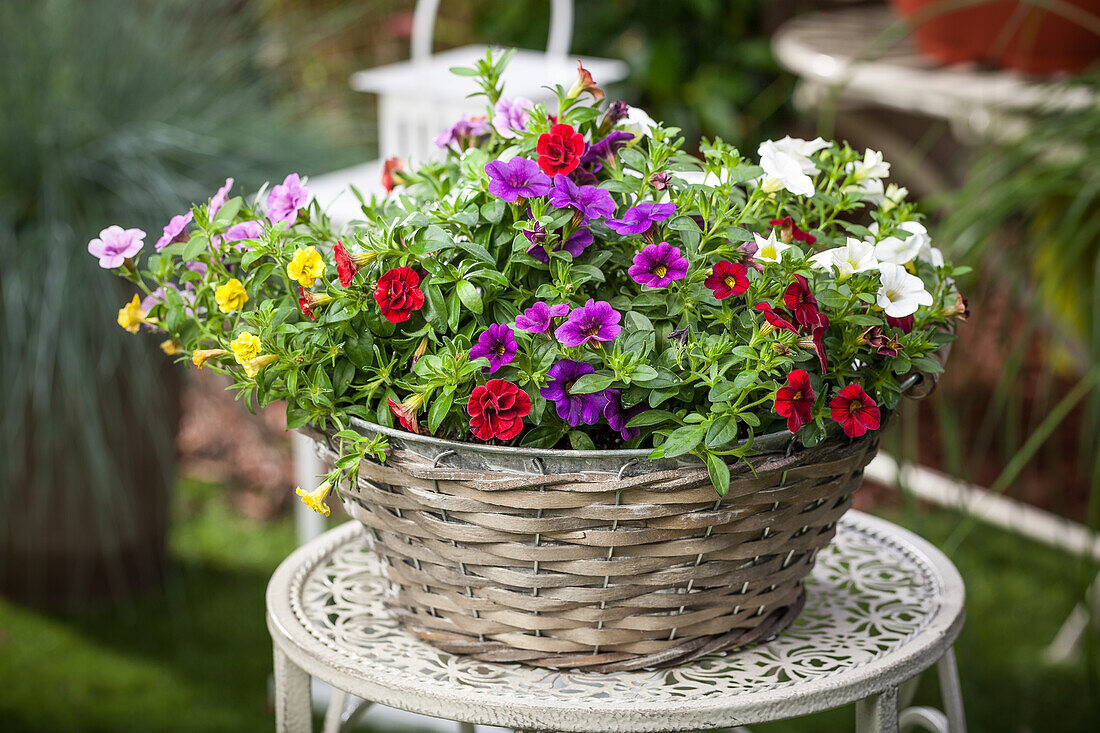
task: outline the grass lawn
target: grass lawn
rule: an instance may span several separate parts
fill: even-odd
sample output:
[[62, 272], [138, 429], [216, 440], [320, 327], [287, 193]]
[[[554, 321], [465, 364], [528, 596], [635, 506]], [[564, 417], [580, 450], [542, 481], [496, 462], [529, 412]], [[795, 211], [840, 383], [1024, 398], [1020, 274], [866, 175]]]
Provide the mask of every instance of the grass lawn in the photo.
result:
[[[237, 516], [223, 499], [221, 488], [187, 480], [181, 483], [172, 542], [175, 570], [165, 592], [147, 596], [124, 608], [61, 614], [35, 612], [0, 599], [0, 731], [270, 731], [274, 722], [267, 701], [267, 682], [271, 667], [270, 643], [264, 623], [264, 591], [271, 572], [295, 545], [291, 520], [261, 524]], [[1085, 661], [1062, 667], [1046, 667], [1038, 657], [1072, 607], [1085, 570], [1075, 560], [1008, 534], [978, 526], [953, 557], [968, 585], [968, 620], [957, 648], [971, 732], [1096, 731], [1100, 722], [1100, 698], [1094, 668]], [[897, 509], [881, 513], [940, 544], [959, 523], [955, 514]], [[852, 731], [854, 712], [848, 709], [803, 719], [753, 727], [758, 732]], [[933, 674], [924, 679], [915, 702], [929, 704], [938, 702]]]

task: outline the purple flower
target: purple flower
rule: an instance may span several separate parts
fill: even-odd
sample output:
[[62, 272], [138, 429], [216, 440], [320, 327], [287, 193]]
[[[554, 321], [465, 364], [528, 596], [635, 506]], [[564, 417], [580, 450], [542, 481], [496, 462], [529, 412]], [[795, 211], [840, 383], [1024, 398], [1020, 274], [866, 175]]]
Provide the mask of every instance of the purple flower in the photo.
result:
[[548, 233], [545, 227], [537, 221], [531, 221], [527, 228], [521, 231], [531, 244], [536, 245], [540, 245], [546, 241]]
[[186, 262], [184, 266], [188, 270], [197, 273], [204, 278], [208, 271], [208, 266], [203, 262], [195, 260]]
[[681, 279], [685, 277], [688, 269], [688, 260], [682, 256], [679, 248], [669, 245], [666, 241], [659, 244], [649, 244], [640, 252], [636, 254], [633, 259], [634, 264], [628, 269], [628, 274], [638, 283], [649, 287], [656, 288], [664, 287], [672, 281]]
[[213, 222], [217, 214], [227, 201], [229, 192], [234, 184], [234, 178], [227, 178], [223, 186], [219, 188], [212, 198], [208, 207], [208, 218], [210, 222]]
[[155, 250], [158, 252], [169, 245], [178, 242], [187, 241], [186, 227], [193, 219], [193, 212], [189, 211], [184, 214], [172, 217], [169, 223], [163, 229], [163, 233], [159, 240], [155, 243]]
[[470, 359], [485, 357], [489, 360], [489, 366], [481, 371], [488, 373], [492, 373], [511, 362], [515, 358], [517, 347], [513, 331], [507, 324], [492, 324], [479, 336], [478, 343], [470, 349]]
[[629, 113], [629, 105], [622, 101], [616, 100], [610, 104], [605, 116], [607, 121], [606, 124], [613, 126], [626, 117]]
[[601, 162], [608, 162], [613, 161], [619, 149], [634, 138], [634, 134], [624, 131], [616, 130], [611, 132], [604, 138], [598, 142], [588, 146], [581, 158], [581, 165], [595, 164], [593, 172], [600, 170]]
[[[261, 221], [252, 220], [250, 221], [241, 222], [230, 227], [224, 234], [224, 242], [229, 243], [247, 240], [257, 240], [262, 234], [264, 225]], [[246, 245], [237, 245], [236, 248], [245, 250], [249, 249]]]
[[99, 259], [99, 263], [102, 268], [111, 269], [121, 266], [125, 260], [135, 255], [143, 248], [145, 232], [136, 228], [124, 230], [116, 224], [101, 231], [99, 237], [90, 241], [88, 245], [88, 252]]
[[513, 100], [501, 99], [496, 103], [492, 123], [500, 136], [504, 138], [517, 138], [516, 131], [525, 131], [530, 117], [529, 112], [535, 106], [531, 100], [522, 97], [518, 97]]
[[295, 172], [286, 177], [283, 183], [273, 187], [267, 198], [267, 217], [273, 222], [293, 222], [297, 217], [299, 210], [305, 208], [309, 200], [309, 189], [301, 184], [299, 175]]
[[609, 227], [621, 235], [640, 234], [645, 233], [657, 222], [668, 219], [676, 210], [676, 203], [656, 203], [644, 202], [628, 209], [620, 219], [609, 219], [607, 223]]
[[558, 304], [551, 306], [541, 300], [516, 317], [515, 324], [518, 329], [532, 333], [544, 333], [551, 327], [553, 318], [567, 315], [570, 309], [568, 304]]
[[622, 316], [608, 302], [589, 299], [586, 304], [571, 311], [566, 322], [559, 326], [555, 331], [555, 336], [565, 346], [572, 347], [590, 344], [598, 348], [600, 342], [612, 341], [622, 330], [618, 324]]
[[488, 188], [489, 193], [509, 203], [513, 203], [520, 198], [532, 198], [544, 196], [550, 191], [551, 182], [549, 177], [541, 171], [537, 162], [517, 156], [506, 162], [496, 160], [485, 164], [485, 170], [490, 179]]
[[170, 289], [180, 294], [186, 304], [193, 304], [196, 297], [193, 284], [188, 283], [182, 292], [178, 286], [173, 283], [167, 283], [164, 287], [159, 287], [153, 291], [143, 299], [140, 306], [143, 311], [148, 312], [157, 305], [165, 302], [165, 288]]
[[600, 418], [606, 398], [603, 393], [573, 395], [570, 391], [575, 381], [584, 375], [594, 373], [595, 369], [591, 364], [564, 359], [560, 359], [546, 372], [551, 379], [547, 386], [539, 389], [542, 397], [555, 403], [557, 414], [571, 426], [576, 427], [583, 423], [593, 426]]
[[636, 415], [648, 409], [644, 402], [627, 409], [623, 409], [621, 401], [621, 390], [613, 388], [608, 388], [603, 391], [606, 401], [603, 410], [603, 414], [611, 428], [618, 431], [624, 441], [632, 440], [640, 435], [640, 429], [636, 427], [627, 427], [628, 422]]
[[470, 142], [480, 136], [490, 132], [489, 122], [484, 118], [475, 118], [464, 114], [451, 126], [434, 138], [434, 144], [441, 149], [454, 145], [461, 149], [468, 147]]
[[615, 212], [615, 204], [608, 191], [591, 185], [578, 185], [565, 176], [559, 174], [554, 177], [554, 183], [549, 195], [550, 202], [557, 208], [573, 208], [582, 223], [586, 223], [590, 220], [613, 216]]
[[[587, 228], [579, 228], [564, 244], [564, 248], [560, 242], [553, 247], [554, 251], [559, 251], [563, 249], [574, 258], [579, 257], [587, 247], [594, 242], [593, 236]], [[541, 243], [532, 243], [526, 253], [545, 263], [549, 263], [549, 256]]]

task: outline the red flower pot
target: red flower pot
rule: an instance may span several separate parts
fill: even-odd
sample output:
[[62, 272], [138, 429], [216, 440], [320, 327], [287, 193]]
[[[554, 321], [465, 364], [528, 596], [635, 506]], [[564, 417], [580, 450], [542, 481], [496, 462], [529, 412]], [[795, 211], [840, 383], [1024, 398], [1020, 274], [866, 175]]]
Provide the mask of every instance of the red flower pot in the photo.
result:
[[982, 62], [1034, 74], [1081, 71], [1100, 57], [1100, 36], [1095, 31], [1095, 24], [1100, 24], [1100, 0], [1062, 0], [1071, 9], [1096, 20], [1088, 27], [1047, 9], [1020, 0], [998, 0], [960, 7], [964, 3], [951, 0], [889, 0], [896, 12], [911, 23], [918, 46], [925, 55], [940, 63]]

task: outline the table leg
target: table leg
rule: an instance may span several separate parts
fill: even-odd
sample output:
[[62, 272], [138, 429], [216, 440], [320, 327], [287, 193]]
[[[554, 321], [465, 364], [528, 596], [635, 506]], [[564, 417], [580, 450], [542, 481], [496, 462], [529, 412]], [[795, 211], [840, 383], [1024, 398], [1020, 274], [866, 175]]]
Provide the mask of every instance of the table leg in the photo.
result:
[[961, 687], [954, 651], [952, 646], [945, 653], [937, 663], [937, 673], [939, 680], [944, 709], [947, 718], [949, 731], [953, 733], [966, 733], [966, 725]]
[[898, 733], [899, 729], [898, 706], [898, 688], [889, 688], [881, 693], [856, 702], [856, 733]]
[[465, 722], [459, 722], [459, 733], [475, 733], [475, 725], [471, 723]]
[[347, 694], [344, 690], [333, 689], [332, 695], [327, 709], [322, 730], [322, 733], [340, 733], [343, 722], [343, 716], [347, 700]]
[[275, 693], [274, 697], [276, 724], [276, 732], [281, 733], [304, 733], [312, 730], [312, 711], [310, 677], [306, 672], [293, 663], [283, 651], [276, 647], [274, 651], [274, 671]]

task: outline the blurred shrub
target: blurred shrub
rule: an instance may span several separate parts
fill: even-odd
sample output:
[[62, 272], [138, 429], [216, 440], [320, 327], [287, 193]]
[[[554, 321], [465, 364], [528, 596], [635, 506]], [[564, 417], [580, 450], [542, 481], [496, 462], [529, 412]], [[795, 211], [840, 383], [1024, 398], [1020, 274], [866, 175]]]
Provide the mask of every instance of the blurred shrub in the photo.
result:
[[[49, 596], [119, 591], [130, 582], [114, 563], [156, 558], [162, 542], [166, 488], [173, 482], [173, 397], [161, 374], [166, 361], [152, 335], [131, 336], [115, 325], [115, 314], [128, 293], [87, 254], [86, 243], [108, 224], [142, 227], [151, 248], [165, 222], [187, 201], [207, 198], [228, 174], [250, 188], [292, 169], [321, 170], [338, 165], [321, 132], [303, 123], [285, 103], [276, 70], [259, 66], [263, 41], [248, 7], [226, 0], [199, 2], [140, 0], [10, 0], [0, 4], [0, 300], [0, 381], [4, 392], [0, 422], [0, 549], [8, 579], [14, 572]], [[81, 578], [53, 578], [75, 554], [85, 562]], [[115, 586], [78, 589], [78, 583]]]

